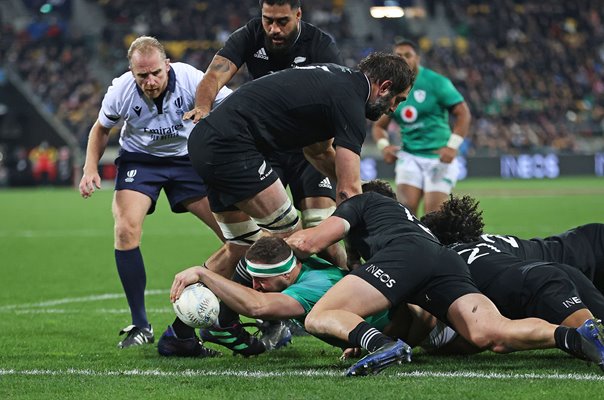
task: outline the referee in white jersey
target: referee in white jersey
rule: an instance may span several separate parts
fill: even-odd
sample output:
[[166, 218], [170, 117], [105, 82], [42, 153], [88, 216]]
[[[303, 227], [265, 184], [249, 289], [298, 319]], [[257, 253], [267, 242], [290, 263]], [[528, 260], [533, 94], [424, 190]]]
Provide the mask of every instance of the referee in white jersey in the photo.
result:
[[[132, 320], [130, 325], [120, 331], [120, 335], [127, 334], [118, 344], [122, 348], [154, 342], [153, 331], [146, 314], [144, 296], [146, 276], [140, 245], [143, 222], [147, 214], [153, 213], [160, 192], [163, 188], [174, 213], [190, 211], [207, 225], [224, 241], [222, 234], [209, 208], [205, 184], [190, 164], [187, 147], [187, 141], [194, 123], [182, 120], [183, 113], [195, 106], [195, 89], [205, 73], [185, 63], [170, 63], [162, 44], [154, 37], [142, 36], [133, 41], [128, 51], [130, 71], [114, 79], [105, 96], [97, 120], [90, 131], [83, 174], [79, 187], [81, 197], [88, 198], [102, 185], [98, 170], [99, 161], [107, 145], [110, 130], [123, 120], [119, 142], [121, 146], [119, 156], [116, 160], [117, 172], [112, 209], [115, 223], [114, 234], [115, 257], [117, 268], [130, 308]], [[220, 92], [217, 98], [218, 103], [232, 92], [225, 87]]]

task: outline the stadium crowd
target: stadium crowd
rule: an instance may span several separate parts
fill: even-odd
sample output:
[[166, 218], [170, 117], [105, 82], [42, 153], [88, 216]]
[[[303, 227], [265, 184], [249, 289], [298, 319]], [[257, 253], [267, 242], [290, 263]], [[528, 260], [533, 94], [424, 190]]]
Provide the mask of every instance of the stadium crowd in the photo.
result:
[[522, 1], [502, 0], [490, 1], [464, 0], [453, 2], [443, 2], [449, 20], [458, 36], [455, 40], [444, 40], [438, 43], [422, 40], [427, 65], [447, 75], [463, 93], [475, 117], [472, 130], [471, 154], [492, 154], [539, 151], [568, 152], [590, 152], [586, 139], [602, 135], [604, 116], [604, 31], [602, 1], [545, 3], [537, 1]]
[[[469, 155], [490, 155], [538, 151], [569, 152], [592, 152], [598, 148], [593, 139], [602, 139], [604, 115], [604, 40], [603, 9], [598, 1], [557, 3], [553, 5], [531, 0], [524, 1], [498, 0], [489, 2], [481, 0], [463, 0], [455, 2], [441, 2], [456, 36], [437, 40], [415, 37], [423, 51], [423, 64], [451, 78], [467, 100], [474, 117], [467, 145]], [[13, 66], [38, 96], [49, 111], [58, 116], [82, 144], [96, 115], [106, 82], [99, 82], [88, 63], [95, 51], [113, 75], [125, 70], [125, 43], [141, 34], [153, 35], [164, 41], [173, 60], [185, 61], [204, 70], [230, 32], [258, 13], [257, 0], [208, 0], [204, 2], [165, 0], [155, 2], [125, 1], [88, 0], [101, 6], [107, 20], [98, 46], [69, 23], [71, 11], [69, 2], [55, 12], [44, 14], [39, 12], [40, 1], [27, 1], [32, 16], [30, 24], [24, 28], [13, 25], [11, 21], [3, 21], [0, 53], [5, 64]], [[398, 31], [373, 36], [374, 44], [360, 43], [355, 49], [351, 25], [348, 21], [343, 0], [323, 0], [303, 3], [304, 19], [332, 34], [342, 50], [344, 60], [357, 62], [368, 48], [389, 49]], [[244, 73], [232, 82], [235, 86], [248, 78]]]

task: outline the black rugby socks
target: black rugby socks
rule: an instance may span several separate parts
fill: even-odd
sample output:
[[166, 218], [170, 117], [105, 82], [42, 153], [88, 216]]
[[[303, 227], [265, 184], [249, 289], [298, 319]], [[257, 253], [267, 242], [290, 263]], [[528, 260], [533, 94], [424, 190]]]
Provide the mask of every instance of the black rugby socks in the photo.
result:
[[146, 314], [144, 293], [146, 285], [146, 275], [142, 256], [139, 246], [133, 249], [124, 251], [115, 249], [115, 258], [118, 272], [132, 315], [132, 324], [141, 328], [148, 328], [149, 325]]
[[556, 347], [578, 358], [585, 359], [586, 358], [582, 350], [581, 336], [578, 332], [576, 328], [572, 328], [563, 326], [559, 326], [554, 332]]
[[393, 341], [393, 340], [368, 324], [367, 322], [363, 321], [356, 326], [349, 334], [348, 339], [351, 344], [355, 346], [359, 346], [371, 352], [373, 352], [388, 343]]

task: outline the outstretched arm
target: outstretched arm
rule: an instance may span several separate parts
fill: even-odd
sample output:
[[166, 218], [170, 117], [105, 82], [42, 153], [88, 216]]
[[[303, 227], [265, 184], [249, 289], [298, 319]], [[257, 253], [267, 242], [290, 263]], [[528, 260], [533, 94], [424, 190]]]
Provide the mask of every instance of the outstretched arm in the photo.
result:
[[306, 314], [303, 307], [296, 299], [281, 293], [263, 293], [239, 284], [200, 266], [195, 266], [178, 273], [174, 279], [170, 294], [170, 298], [173, 303], [187, 286], [200, 281], [207, 286], [217, 297], [234, 311], [240, 314], [251, 318], [272, 319], [282, 319], [295, 318]]
[[217, 96], [219, 91], [228, 83], [239, 69], [228, 59], [219, 55], [215, 55], [204, 76], [198, 85], [196, 90], [195, 101], [196, 107], [183, 115], [184, 120], [192, 119], [195, 124], [200, 120], [208, 115]]
[[317, 253], [342, 239], [348, 231], [349, 225], [347, 221], [339, 217], [334, 216], [330, 216], [315, 227], [304, 229], [296, 232], [285, 239], [288, 244], [293, 250], [297, 257], [303, 259]]

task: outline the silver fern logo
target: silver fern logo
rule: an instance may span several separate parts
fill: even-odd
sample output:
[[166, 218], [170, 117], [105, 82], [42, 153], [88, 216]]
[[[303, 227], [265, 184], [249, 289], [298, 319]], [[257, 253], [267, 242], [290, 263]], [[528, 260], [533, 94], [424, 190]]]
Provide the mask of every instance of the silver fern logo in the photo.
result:
[[135, 169], [131, 170], [129, 170], [126, 175], [127, 175], [127, 178], [125, 178], [125, 182], [126, 182], [130, 183], [134, 181], [134, 177], [136, 176], [137, 172], [137, 170]]
[[267, 165], [266, 161], [263, 161], [262, 165], [260, 166], [258, 170], [259, 176], [261, 181], [263, 180], [273, 172], [272, 168], [269, 169], [269, 171], [266, 171], [267, 167]]

